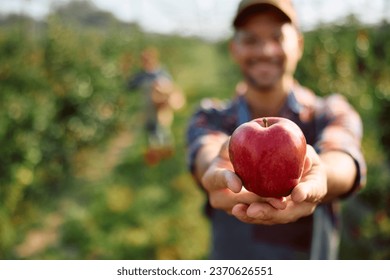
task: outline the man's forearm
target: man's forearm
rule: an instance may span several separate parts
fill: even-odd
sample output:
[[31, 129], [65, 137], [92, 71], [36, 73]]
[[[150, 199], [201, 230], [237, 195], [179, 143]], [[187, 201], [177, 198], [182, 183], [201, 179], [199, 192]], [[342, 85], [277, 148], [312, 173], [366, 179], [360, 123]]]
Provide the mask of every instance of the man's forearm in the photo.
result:
[[226, 135], [221, 133], [221, 134], [203, 136], [202, 141], [203, 145], [199, 150], [196, 156], [195, 161], [195, 167], [194, 174], [197, 180], [200, 182], [203, 175], [206, 171], [210, 165], [213, 159], [219, 154], [221, 147], [226, 141], [229, 137]]
[[353, 186], [357, 175], [357, 168], [355, 163], [352, 157], [344, 152], [336, 151], [330, 151], [320, 155], [321, 160], [324, 165], [326, 169], [327, 175], [328, 192], [324, 199], [324, 202], [328, 202], [345, 194], [349, 192]]

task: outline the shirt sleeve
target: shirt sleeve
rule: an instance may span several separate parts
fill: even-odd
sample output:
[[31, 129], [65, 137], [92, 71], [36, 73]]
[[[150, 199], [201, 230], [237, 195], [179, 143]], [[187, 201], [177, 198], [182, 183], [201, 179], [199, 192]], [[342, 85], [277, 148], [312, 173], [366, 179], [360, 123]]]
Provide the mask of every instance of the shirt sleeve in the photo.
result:
[[196, 155], [203, 144], [203, 140], [202, 136], [223, 133], [215, 124], [215, 120], [219, 117], [215, 110], [205, 110], [199, 109], [193, 116], [190, 121], [187, 131], [187, 162], [189, 170], [194, 174], [194, 166]]
[[324, 126], [314, 147], [320, 154], [329, 151], [341, 151], [350, 155], [353, 159], [356, 165], [358, 172], [354, 185], [350, 192], [343, 196], [347, 196], [366, 185], [366, 163], [361, 148], [361, 144], [363, 133], [363, 127], [361, 119], [359, 115], [347, 101], [344, 97], [338, 94], [333, 94], [324, 100], [325, 104], [321, 117], [323, 125]]
[[230, 133], [229, 129], [234, 126], [232, 125], [235, 121], [235, 118], [228, 114], [223, 110], [219, 109], [220, 104], [215, 104], [209, 100], [203, 100], [203, 104], [195, 113], [190, 120], [187, 129], [186, 137], [187, 145], [187, 161], [189, 169], [193, 174], [194, 168], [194, 164], [197, 153], [204, 143], [203, 142], [203, 136], [208, 135], [217, 135], [222, 134], [229, 135]]

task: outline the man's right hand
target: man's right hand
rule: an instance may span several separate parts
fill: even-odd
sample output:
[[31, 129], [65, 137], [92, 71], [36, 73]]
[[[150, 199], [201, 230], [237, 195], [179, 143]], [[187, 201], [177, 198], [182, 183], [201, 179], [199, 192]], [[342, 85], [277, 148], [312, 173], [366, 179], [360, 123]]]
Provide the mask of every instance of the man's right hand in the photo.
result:
[[265, 198], [248, 191], [244, 188], [241, 180], [234, 171], [232, 164], [229, 157], [228, 149], [229, 137], [222, 145], [216, 157], [211, 162], [201, 178], [201, 183], [203, 187], [207, 192], [209, 197], [210, 205], [214, 208], [223, 210], [230, 214], [231, 214], [233, 207], [238, 204], [244, 204], [249, 205], [255, 202], [266, 203], [272, 206], [273, 208], [283, 210], [286, 206], [286, 202], [285, 198]]

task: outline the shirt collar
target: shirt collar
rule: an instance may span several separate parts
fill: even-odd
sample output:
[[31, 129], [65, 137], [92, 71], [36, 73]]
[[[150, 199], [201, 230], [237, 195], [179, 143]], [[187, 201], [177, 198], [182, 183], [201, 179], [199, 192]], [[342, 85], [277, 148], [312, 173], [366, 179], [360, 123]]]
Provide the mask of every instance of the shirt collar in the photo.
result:
[[239, 96], [238, 101], [238, 125], [240, 125], [251, 120], [248, 104], [243, 96]]
[[[303, 107], [298, 101], [295, 96], [294, 92], [291, 90], [288, 95], [285, 103], [279, 113], [280, 116], [287, 116], [291, 114], [292, 113], [299, 115]], [[249, 108], [247, 103], [244, 97], [243, 96], [239, 96], [238, 105], [238, 123], [239, 125], [244, 123], [250, 121], [251, 119]]]
[[292, 112], [296, 114], [299, 114], [303, 108], [303, 107], [298, 101], [295, 95], [293, 90], [291, 90], [288, 95], [286, 102], [282, 108], [281, 113], [283, 113], [283, 110], [287, 110]]

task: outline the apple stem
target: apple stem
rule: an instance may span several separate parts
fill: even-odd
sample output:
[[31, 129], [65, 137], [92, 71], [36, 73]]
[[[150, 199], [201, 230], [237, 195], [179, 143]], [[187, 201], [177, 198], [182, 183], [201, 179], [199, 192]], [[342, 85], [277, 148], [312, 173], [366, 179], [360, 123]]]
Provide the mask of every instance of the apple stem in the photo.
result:
[[267, 127], [268, 127], [268, 122], [267, 118], [264, 117], [263, 120], [264, 126]]

